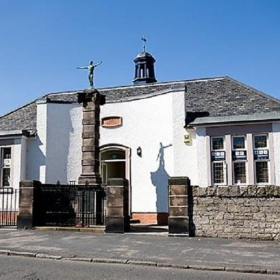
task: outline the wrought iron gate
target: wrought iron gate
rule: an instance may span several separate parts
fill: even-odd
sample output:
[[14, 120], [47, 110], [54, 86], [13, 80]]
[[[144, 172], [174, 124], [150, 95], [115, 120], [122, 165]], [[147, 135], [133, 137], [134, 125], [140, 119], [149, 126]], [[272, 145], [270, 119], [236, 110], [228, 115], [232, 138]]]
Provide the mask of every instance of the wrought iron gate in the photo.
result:
[[35, 197], [35, 226], [65, 226], [88, 227], [95, 225], [103, 225], [105, 221], [105, 216], [104, 212], [105, 200], [106, 195], [104, 189], [93, 186], [69, 185], [49, 185], [45, 184], [40, 186], [40, 188], [36, 190]]
[[17, 224], [18, 207], [19, 197], [19, 190], [11, 188], [0, 188], [0, 227], [3, 226], [16, 226]]

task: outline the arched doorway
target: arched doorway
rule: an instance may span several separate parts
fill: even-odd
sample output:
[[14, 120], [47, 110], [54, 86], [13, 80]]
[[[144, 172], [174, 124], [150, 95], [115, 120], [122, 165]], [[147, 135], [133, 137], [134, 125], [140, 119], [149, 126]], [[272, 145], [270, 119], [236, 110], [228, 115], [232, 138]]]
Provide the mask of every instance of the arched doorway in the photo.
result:
[[131, 196], [130, 163], [130, 148], [120, 145], [110, 144], [112, 145], [105, 145], [100, 147], [100, 165], [101, 169], [100, 172], [103, 184], [107, 184], [108, 179], [113, 178], [123, 178], [129, 180], [129, 215], [131, 212]]

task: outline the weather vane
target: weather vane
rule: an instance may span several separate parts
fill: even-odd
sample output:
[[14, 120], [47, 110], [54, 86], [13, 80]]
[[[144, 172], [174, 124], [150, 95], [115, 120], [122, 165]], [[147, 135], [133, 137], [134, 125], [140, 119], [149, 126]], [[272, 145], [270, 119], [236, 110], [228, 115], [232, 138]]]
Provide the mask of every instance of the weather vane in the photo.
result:
[[78, 67], [76, 68], [79, 69], [88, 69], [88, 77], [91, 89], [92, 88], [94, 87], [94, 71], [95, 67], [99, 66], [102, 62], [102, 61], [98, 63], [94, 64], [91, 60], [88, 66]]
[[146, 52], [146, 44], [147, 40], [144, 35], [141, 39], [143, 42], [143, 51]]

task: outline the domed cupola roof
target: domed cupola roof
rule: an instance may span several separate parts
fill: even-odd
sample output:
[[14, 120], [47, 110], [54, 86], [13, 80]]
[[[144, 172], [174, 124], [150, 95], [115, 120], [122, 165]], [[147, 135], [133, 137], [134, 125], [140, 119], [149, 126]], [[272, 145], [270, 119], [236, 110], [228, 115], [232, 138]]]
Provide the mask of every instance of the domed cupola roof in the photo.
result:
[[134, 61], [138, 59], [149, 58], [153, 58], [151, 54], [147, 52], [143, 51], [144, 52], [139, 53], [136, 57]]

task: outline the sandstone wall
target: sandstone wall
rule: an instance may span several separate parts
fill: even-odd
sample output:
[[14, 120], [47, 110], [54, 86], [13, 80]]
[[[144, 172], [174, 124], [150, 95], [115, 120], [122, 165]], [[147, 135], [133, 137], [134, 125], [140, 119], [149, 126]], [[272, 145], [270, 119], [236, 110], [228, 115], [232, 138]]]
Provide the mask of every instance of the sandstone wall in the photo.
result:
[[192, 196], [190, 202], [190, 218], [191, 232], [197, 236], [213, 237], [236, 238], [247, 238], [267, 240], [280, 240], [280, 186], [248, 186], [244, 187], [234, 186], [226, 187], [209, 187], [205, 188], [199, 187], [192, 187]]

